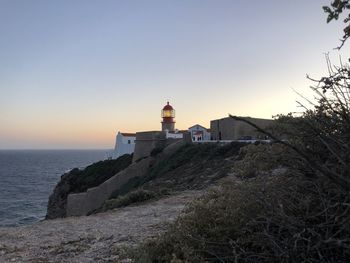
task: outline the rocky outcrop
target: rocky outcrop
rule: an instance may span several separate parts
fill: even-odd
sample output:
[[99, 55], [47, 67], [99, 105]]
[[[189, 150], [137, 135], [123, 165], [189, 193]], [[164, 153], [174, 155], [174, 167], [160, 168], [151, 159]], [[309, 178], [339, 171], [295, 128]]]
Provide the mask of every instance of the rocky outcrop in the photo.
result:
[[60, 180], [56, 186], [52, 194], [50, 195], [48, 203], [46, 219], [62, 218], [67, 216], [67, 198], [70, 193], [79, 193], [87, 191], [87, 189], [98, 186], [99, 185], [127, 167], [131, 164], [132, 159], [132, 155], [127, 154], [122, 156], [115, 160], [107, 160], [98, 162], [89, 166], [82, 170], [76, 168], [65, 174], [61, 176]]
[[69, 179], [74, 170], [72, 170], [72, 171], [61, 176], [61, 180], [59, 182], [56, 186], [53, 192], [50, 196], [48, 202], [46, 219], [48, 219], [61, 218], [66, 216], [67, 197], [70, 191], [71, 187], [71, 183]]

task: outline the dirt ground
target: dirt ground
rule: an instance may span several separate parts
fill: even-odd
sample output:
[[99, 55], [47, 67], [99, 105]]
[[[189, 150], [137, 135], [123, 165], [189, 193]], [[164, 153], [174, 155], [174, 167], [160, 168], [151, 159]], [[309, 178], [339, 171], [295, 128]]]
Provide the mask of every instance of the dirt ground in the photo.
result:
[[131, 206], [89, 216], [75, 217], [43, 221], [36, 224], [27, 226], [10, 228], [0, 228], [0, 262], [31, 262], [35, 263], [50, 262], [132, 262], [127, 257], [126, 249], [134, 246], [148, 238], [155, 236], [165, 229], [166, 223], [173, 221], [188, 202], [200, 194], [200, 191], [186, 191], [179, 194], [164, 198], [156, 201], [148, 202], [136, 206]]

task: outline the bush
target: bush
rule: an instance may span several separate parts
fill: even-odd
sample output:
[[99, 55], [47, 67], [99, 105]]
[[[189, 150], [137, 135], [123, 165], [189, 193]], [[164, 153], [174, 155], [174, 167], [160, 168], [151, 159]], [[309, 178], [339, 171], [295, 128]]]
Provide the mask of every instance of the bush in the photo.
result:
[[[350, 258], [349, 242], [350, 230], [350, 218], [349, 207], [344, 203], [337, 202], [339, 197], [336, 186], [326, 183], [315, 183], [302, 177], [294, 175], [294, 177], [288, 176], [282, 176], [258, 177], [243, 184], [224, 185], [197, 200], [188, 206], [184, 212], [169, 229], [158, 237], [145, 243], [134, 252], [135, 262], [169, 262], [173, 259], [182, 260], [179, 262], [318, 262], [322, 261], [333, 262], [344, 262]], [[343, 195], [345, 202], [349, 202], [349, 197]]]
[[234, 164], [233, 171], [241, 178], [249, 178], [264, 174], [268, 174], [273, 170], [282, 167], [290, 167], [294, 163], [293, 161], [296, 157], [288, 148], [282, 145], [278, 144], [251, 144], [240, 149], [239, 158]]
[[[140, 187], [155, 191], [160, 188], [170, 188], [174, 190], [195, 189], [200, 189], [216, 180], [225, 176], [231, 171], [231, 166], [232, 160], [229, 164], [225, 158], [230, 157], [237, 157], [240, 147], [247, 145], [246, 143], [232, 143], [222, 146], [215, 144], [198, 144], [200, 145], [188, 144], [183, 146], [170, 156], [164, 159], [160, 159], [151, 168], [146, 176], [132, 178], [119, 189], [112, 194], [111, 198], [116, 198]], [[220, 168], [219, 172], [216, 171], [216, 168]]]
[[163, 152], [164, 148], [165, 147], [156, 147], [151, 151], [150, 155], [153, 157], [154, 157]]
[[161, 196], [169, 194], [168, 190], [166, 189], [161, 189], [160, 191], [156, 192], [146, 190], [142, 189], [137, 189], [139, 190], [132, 191], [126, 194], [127, 195], [122, 195], [115, 199], [110, 199], [106, 201], [105, 202], [101, 208], [96, 211], [97, 212], [103, 212], [111, 209], [128, 206], [128, 205], [145, 201], [161, 197]]
[[229, 144], [222, 146], [215, 144], [188, 144], [182, 147], [177, 151], [173, 155], [166, 159], [161, 161], [155, 165], [146, 179], [147, 180], [151, 180], [155, 178], [159, 177], [172, 171], [180, 167], [183, 167], [189, 164], [202, 164], [203, 168], [205, 162], [209, 161], [213, 166], [215, 160], [222, 160], [225, 158], [235, 156], [239, 153], [240, 148], [248, 144], [246, 143], [240, 143], [234, 142]]
[[114, 160], [108, 160], [100, 161], [89, 166], [82, 170], [76, 168], [66, 175], [64, 176], [69, 180], [70, 188], [70, 193], [74, 193], [83, 192], [90, 188], [95, 187], [99, 185], [126, 168], [132, 163], [132, 155], [126, 154]]

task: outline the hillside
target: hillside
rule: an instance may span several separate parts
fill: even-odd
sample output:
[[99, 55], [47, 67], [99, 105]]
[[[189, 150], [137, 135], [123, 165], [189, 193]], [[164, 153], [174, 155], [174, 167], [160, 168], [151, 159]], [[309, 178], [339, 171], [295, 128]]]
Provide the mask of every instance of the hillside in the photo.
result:
[[[152, 164], [145, 176], [132, 178], [117, 191], [112, 194], [109, 201], [95, 212], [105, 211], [112, 208], [123, 206], [133, 203], [159, 197], [165, 194], [192, 189], [202, 189], [210, 185], [219, 179], [227, 175], [231, 171], [233, 163], [236, 159], [240, 148], [246, 144], [241, 143], [233, 143], [222, 146], [215, 144], [185, 144], [170, 154], [162, 154], [163, 149], [156, 149], [151, 154]], [[51, 219], [66, 216], [66, 206], [68, 194], [83, 192], [92, 187], [99, 185], [130, 165], [132, 157], [129, 155], [124, 155], [115, 160], [102, 161], [91, 165], [83, 170], [74, 169], [63, 176], [50, 197], [48, 206], [47, 219]], [[119, 200], [114, 203], [117, 198], [125, 198], [126, 195], [129, 200], [118, 206]]]

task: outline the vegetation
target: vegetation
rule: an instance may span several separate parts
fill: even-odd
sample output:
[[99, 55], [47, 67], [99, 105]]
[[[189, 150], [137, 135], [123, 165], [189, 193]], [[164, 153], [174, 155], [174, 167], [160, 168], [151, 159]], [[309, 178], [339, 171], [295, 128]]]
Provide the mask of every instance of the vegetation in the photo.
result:
[[150, 155], [153, 157], [154, 157], [161, 153], [162, 151], [163, 153], [164, 147], [157, 147], [152, 150]]
[[132, 160], [132, 155], [126, 154], [115, 160], [106, 160], [97, 162], [89, 166], [82, 170], [76, 168], [69, 172], [67, 176], [71, 186], [70, 188], [70, 192], [77, 193], [86, 191], [88, 188], [95, 187], [106, 181], [117, 173], [123, 170], [131, 164]]
[[349, 14], [350, 6], [350, 1], [348, 0], [333, 0], [329, 6], [323, 6], [323, 10], [327, 15], [327, 23], [328, 23], [333, 20], [338, 20], [339, 16], [344, 12], [347, 12], [345, 19], [342, 21], [346, 24], [347, 24], [343, 30], [344, 34], [341, 40], [341, 45], [337, 48], [339, 49], [343, 46], [345, 42], [350, 36], [350, 23], [349, 25], [350, 19], [350, 12]]
[[288, 149], [284, 146], [276, 143], [272, 144], [262, 144], [264, 143], [256, 145], [249, 145], [245, 147], [241, 148], [238, 160], [234, 163], [233, 170], [239, 178], [243, 179], [248, 178], [256, 177], [256, 176], [270, 173], [273, 169], [284, 168], [294, 163], [290, 161], [294, 158], [292, 153], [288, 154]]
[[[300, 104], [306, 110], [299, 117], [292, 114], [278, 116], [275, 127], [271, 131], [266, 131], [239, 117], [232, 117], [248, 123], [275, 140], [276, 144], [268, 146], [264, 145], [251, 145], [241, 149], [240, 156], [233, 166], [242, 180], [235, 183], [223, 185], [192, 203], [166, 232], [157, 237], [142, 244], [133, 254], [135, 262], [350, 262], [350, 100], [350, 66], [343, 64], [337, 67], [331, 66], [328, 60], [329, 75], [315, 81], [314, 91], [316, 102], [309, 101], [310, 107]], [[329, 8], [323, 8], [329, 15], [328, 21], [338, 18], [339, 14], [350, 9], [349, 1], [334, 0]], [[287, 172], [276, 175], [272, 172], [278, 166], [287, 167]], [[349, 27], [346, 27], [342, 45], [350, 35]], [[287, 136], [289, 141], [282, 140]], [[350, 21], [347, 17], [345, 23]]]
[[156, 199], [165, 195], [168, 195], [169, 193], [168, 189], [161, 189], [156, 192], [154, 191], [147, 190], [141, 189], [136, 189], [138, 190], [131, 191], [124, 195], [122, 195], [116, 198], [107, 200], [100, 209], [99, 209], [94, 213], [103, 212], [116, 208], [124, 207], [129, 205], [132, 204], [143, 202], [149, 200]]
[[140, 177], [135, 177], [131, 179], [118, 190], [111, 195], [111, 199], [115, 199], [127, 195], [131, 192], [141, 188], [150, 191], [159, 193], [159, 189], [168, 189], [172, 191], [176, 191], [190, 189], [201, 189], [211, 184], [231, 172], [233, 163], [239, 152], [240, 148], [246, 145], [246, 143], [233, 143], [222, 146], [215, 144], [201, 144], [197, 145], [191, 144], [184, 145], [170, 156], [166, 158], [160, 158], [154, 165], [146, 176]]
[[349, 242], [349, 207], [345, 204], [349, 201], [348, 197], [342, 204], [337, 198], [337, 188], [333, 185], [323, 185], [318, 182], [297, 176], [272, 176], [265, 178], [259, 177], [241, 184], [224, 185], [199, 199], [190, 205], [165, 234], [145, 243], [134, 252], [135, 262], [170, 262], [177, 259], [173, 262], [344, 262], [350, 257]]

